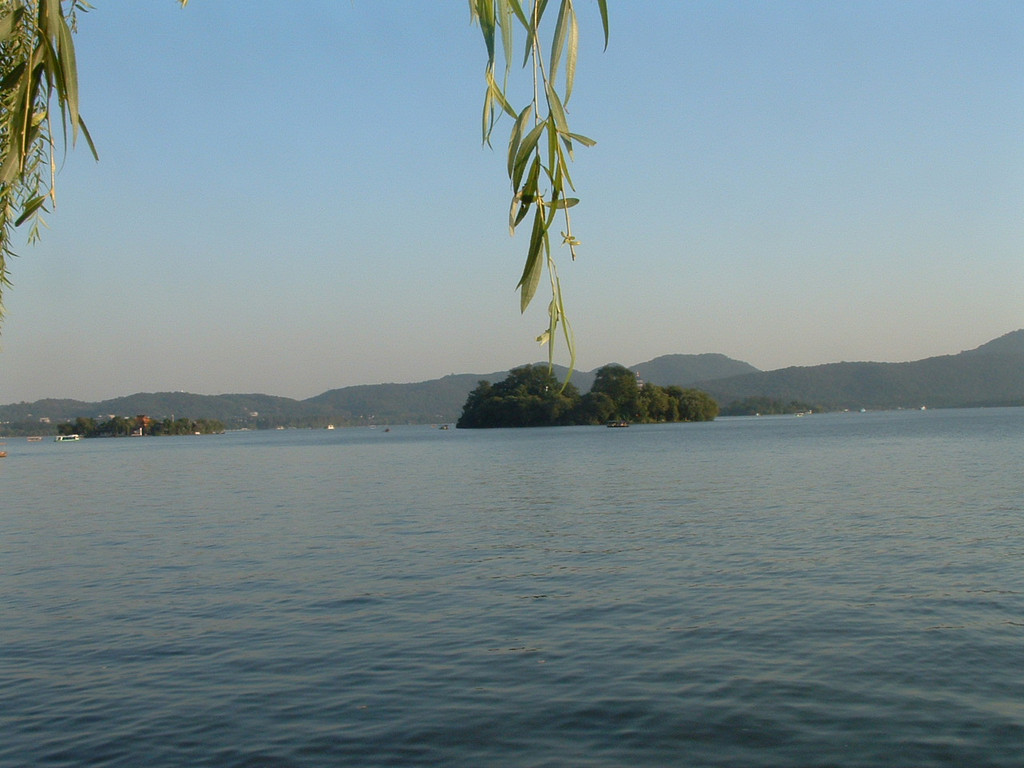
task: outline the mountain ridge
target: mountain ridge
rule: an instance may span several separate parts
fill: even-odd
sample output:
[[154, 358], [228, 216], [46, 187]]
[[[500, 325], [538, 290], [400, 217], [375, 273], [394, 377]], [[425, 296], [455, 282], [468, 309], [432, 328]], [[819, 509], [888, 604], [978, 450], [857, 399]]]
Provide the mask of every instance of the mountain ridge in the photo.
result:
[[[663, 355], [628, 367], [647, 383], [703, 388], [723, 405], [755, 396], [808, 403], [823, 409], [853, 408], [940, 407], [995, 405], [1024, 405], [1024, 328], [999, 337], [968, 351], [902, 363], [844, 362], [761, 371], [748, 363], [716, 353]], [[317, 427], [332, 423], [340, 425], [382, 423], [444, 423], [456, 421], [469, 392], [482, 380], [497, 381], [507, 376], [507, 370], [483, 374], [454, 374], [419, 382], [356, 385], [328, 390], [304, 400], [257, 393], [213, 395], [172, 392], [141, 393], [93, 402], [55, 398], [0, 406], [0, 424], [58, 422], [84, 416], [146, 414], [154, 418], [179, 417], [217, 419], [232, 427], [268, 428], [283, 425]], [[574, 372], [571, 381], [582, 391], [587, 391], [597, 370]], [[564, 379], [567, 368], [555, 366], [558, 377]]]

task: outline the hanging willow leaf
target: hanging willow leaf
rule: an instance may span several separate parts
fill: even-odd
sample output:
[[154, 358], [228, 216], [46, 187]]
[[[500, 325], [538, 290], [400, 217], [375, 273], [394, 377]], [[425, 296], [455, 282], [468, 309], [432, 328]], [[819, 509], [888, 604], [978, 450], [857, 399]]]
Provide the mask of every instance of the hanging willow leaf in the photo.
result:
[[[546, 61], [540, 51], [541, 25], [549, 0], [532, 0], [525, 11], [520, 0], [470, 0], [471, 14], [480, 25], [488, 55], [484, 115], [484, 143], [488, 144], [497, 117], [495, 105], [514, 119], [508, 142], [507, 171], [513, 193], [508, 216], [510, 233], [514, 231], [534, 207], [534, 219], [523, 273], [516, 287], [520, 294], [521, 311], [525, 311], [535, 294], [541, 274], [546, 265], [551, 281], [552, 299], [548, 307], [550, 326], [545, 338], [553, 337], [560, 322], [574, 366], [575, 347], [551, 253], [549, 231], [559, 213], [566, 218], [561, 242], [568, 247], [574, 260], [579, 242], [573, 235], [568, 211], [579, 203], [579, 199], [565, 195], [567, 189], [574, 189], [568, 165], [573, 156], [573, 142], [592, 147], [595, 141], [570, 130], [565, 107], [573, 93], [578, 59], [579, 28], [573, 0], [559, 0]], [[497, 32], [500, 27], [507, 85], [511, 60], [512, 32], [515, 25], [522, 26], [526, 36], [523, 64], [532, 70], [534, 84], [533, 99], [522, 109], [514, 112], [506, 98], [507, 90], [498, 85], [494, 76]], [[608, 43], [608, 14], [606, 0], [599, 0], [598, 5], [604, 31], [605, 48]], [[565, 70], [564, 93], [560, 93], [556, 84], [564, 60]], [[542, 111], [540, 94], [547, 109]]]
[[598, 0], [598, 5], [602, 21], [605, 45], [606, 50], [609, 40], [609, 26], [608, 17], [607, 0]]
[[568, 103], [572, 94], [575, 77], [576, 67], [578, 56], [579, 33], [578, 24], [575, 11], [572, 11], [566, 46], [566, 55], [567, 59], [566, 68], [565, 103]]
[[569, 132], [563, 138], [576, 141], [588, 147], [593, 147], [596, 143], [594, 140], [582, 135]]
[[[29, 243], [38, 235], [46, 200], [55, 201], [56, 152], [59, 141], [53, 134], [53, 101], [59, 113], [63, 147], [74, 146], [79, 135], [84, 137], [93, 155], [97, 157], [96, 147], [80, 113], [78, 74], [73, 35], [76, 28], [76, 14], [90, 8], [86, 0], [0, 0], [0, 288], [9, 284], [7, 259], [15, 254], [10, 246], [14, 228], [31, 221]], [[0, 291], [0, 319], [3, 314], [2, 295]], [[189, 0], [177, 0], [183, 8]], [[476, 3], [482, 11], [485, 3]]]
[[[510, 134], [508, 156], [508, 174], [510, 179], [514, 179], [515, 173], [515, 160], [522, 138], [523, 134], [527, 129], [533, 116], [533, 108], [531, 103], [523, 109]], [[517, 185], [513, 181], [513, 189]]]
[[560, 133], [569, 134], [569, 129], [567, 119], [562, 102], [557, 92], [551, 84], [546, 82], [545, 85], [545, 91], [550, 111], [556, 127]]
[[41, 195], [33, 198], [27, 201], [23, 204], [23, 209], [21, 214], [15, 222], [15, 226], [19, 226], [34, 215], [38, 210], [44, 206], [49, 197], [45, 195]]
[[550, 81], [556, 81], [562, 53], [568, 35], [572, 8], [571, 0], [562, 0], [552, 38], [547, 76]]
[[517, 286], [520, 291], [521, 305], [521, 313], [525, 311], [536, 292], [542, 271], [541, 255], [545, 247], [544, 213], [541, 207], [537, 207], [534, 217], [534, 222], [528, 254], [523, 273]]
[[545, 206], [559, 210], [573, 207], [579, 204], [579, 198], [562, 198], [555, 201], [542, 203]]
[[513, 189], [518, 189], [526, 164], [535, 153], [539, 139], [547, 126], [547, 122], [541, 122], [534, 126], [521, 143], [518, 148], [513, 164], [513, 174], [511, 178]]

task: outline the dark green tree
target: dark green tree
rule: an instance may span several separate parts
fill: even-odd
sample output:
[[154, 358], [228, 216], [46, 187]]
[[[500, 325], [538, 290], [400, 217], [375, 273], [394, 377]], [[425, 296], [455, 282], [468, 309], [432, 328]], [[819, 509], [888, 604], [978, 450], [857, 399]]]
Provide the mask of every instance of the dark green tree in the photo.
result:
[[680, 419], [684, 421], [713, 421], [719, 413], [719, 404], [705, 392], [695, 389], [683, 389], [679, 397], [680, 409]]
[[469, 396], [457, 424], [457, 428], [548, 426], [573, 423], [575, 411], [579, 401], [579, 392], [571, 383], [563, 386], [548, 367], [528, 365], [512, 369], [504, 381], [494, 385], [482, 380]]
[[671, 399], [664, 388], [646, 382], [640, 389], [639, 395], [640, 413], [641, 420], [651, 422], [663, 422], [676, 421], [678, 417], [678, 409], [671, 408]]
[[636, 375], [620, 364], [608, 364], [599, 369], [596, 374], [595, 380], [591, 388], [591, 393], [602, 393], [608, 396], [613, 404], [613, 410], [609, 418], [629, 420], [636, 420], [640, 414], [640, 388], [638, 384]]

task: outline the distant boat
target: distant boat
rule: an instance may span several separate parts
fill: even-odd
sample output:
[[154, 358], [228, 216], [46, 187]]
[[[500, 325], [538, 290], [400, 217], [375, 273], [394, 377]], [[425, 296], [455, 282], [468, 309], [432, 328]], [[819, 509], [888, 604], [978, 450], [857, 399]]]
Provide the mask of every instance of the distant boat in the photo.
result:
[[626, 420], [609, 420], [606, 424], [607, 427], [612, 428], [622, 428], [629, 427], [630, 423]]
[[81, 436], [78, 434], [71, 434], [67, 435], [57, 435], [55, 438], [55, 442], [76, 441], [80, 440]]
[[328, 424], [325, 428], [327, 430], [334, 430], [335, 428], [336, 427], [332, 424]]
[[449, 430], [449, 425], [447, 424], [443, 424], [438, 427], [438, 429], [443, 430]]
[[42, 441], [42, 437], [40, 436], [31, 436], [27, 437], [27, 442], [40, 442]]

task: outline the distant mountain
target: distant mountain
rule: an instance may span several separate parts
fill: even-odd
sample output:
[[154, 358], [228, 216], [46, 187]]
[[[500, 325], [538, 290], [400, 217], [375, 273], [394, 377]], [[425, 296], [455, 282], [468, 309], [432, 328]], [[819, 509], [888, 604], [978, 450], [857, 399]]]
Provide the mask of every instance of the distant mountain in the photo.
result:
[[[418, 423], [453, 422], [458, 419], [469, 392], [482, 380], [497, 382], [509, 375], [507, 370], [485, 374], [454, 374], [438, 379], [410, 384], [361, 385], [332, 390], [302, 402], [312, 413], [355, 422], [372, 421], [376, 423]], [[758, 370], [748, 364], [717, 354], [687, 355], [666, 355], [631, 367], [644, 380], [654, 383], [675, 384], [687, 387], [702, 379], [715, 378]], [[583, 393], [590, 389], [598, 369], [590, 371], [575, 371], [570, 380]], [[556, 377], [564, 381], [569, 369], [555, 365]], [[535, 365], [547, 365], [545, 361]]]
[[631, 367], [643, 381], [662, 386], [676, 385], [684, 387], [689, 387], [699, 382], [758, 372], [759, 370], [750, 364], [732, 359], [721, 354], [708, 353], [695, 355], [676, 354], [661, 356], [645, 363], [641, 363]]
[[142, 393], [96, 402], [61, 399], [46, 399], [29, 403], [20, 403], [0, 406], [0, 423], [20, 424], [27, 428], [29, 424], [38, 424], [46, 418], [53, 424], [82, 417], [106, 420], [112, 415], [129, 416], [144, 414], [157, 419], [181, 417], [193, 419], [217, 419], [230, 426], [272, 427], [296, 418], [298, 401], [288, 398], [259, 394], [201, 395], [182, 392], [164, 392], [160, 393]]
[[451, 374], [440, 379], [408, 384], [360, 385], [331, 390], [302, 402], [313, 413], [344, 422], [367, 423], [438, 423], [455, 422], [469, 393], [482, 378], [493, 381], [505, 378], [507, 371], [480, 376], [472, 374]]
[[1004, 355], [1024, 355], [1024, 329], [1020, 329], [1006, 334], [965, 353], [973, 355], [983, 354]]
[[1018, 330], [969, 351], [904, 363], [846, 362], [806, 367], [794, 367], [700, 382], [699, 386], [723, 404], [752, 397], [766, 397], [786, 402], [797, 401], [826, 409], [852, 408], [943, 407], [961, 407], [1007, 405], [1024, 405], [1024, 330]]
[[[664, 386], [696, 387], [707, 391], [723, 406], [746, 398], [765, 397], [785, 402], [798, 401], [822, 409], [1024, 405], [1024, 328], [962, 353], [904, 363], [848, 362], [765, 371], [719, 354], [667, 355], [628, 367], [645, 381]], [[363, 385], [334, 389], [303, 401], [261, 394], [199, 395], [181, 392], [143, 393], [97, 402], [54, 399], [0, 406], [0, 424], [5, 432], [45, 431], [39, 420], [48, 418], [52, 424], [80, 417], [106, 418], [110, 415], [218, 419], [230, 428], [249, 427], [352, 425], [364, 424], [447, 423], [456, 421], [468, 394], [480, 380], [501, 381], [508, 371], [485, 374], [455, 374], [419, 383]], [[575, 371], [571, 380], [583, 393], [589, 390], [597, 371]], [[566, 368], [555, 366], [557, 375], [564, 380]]]

